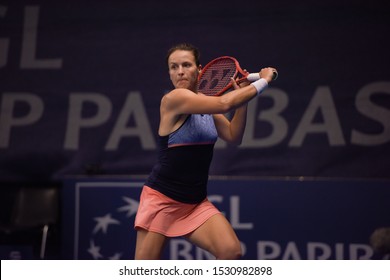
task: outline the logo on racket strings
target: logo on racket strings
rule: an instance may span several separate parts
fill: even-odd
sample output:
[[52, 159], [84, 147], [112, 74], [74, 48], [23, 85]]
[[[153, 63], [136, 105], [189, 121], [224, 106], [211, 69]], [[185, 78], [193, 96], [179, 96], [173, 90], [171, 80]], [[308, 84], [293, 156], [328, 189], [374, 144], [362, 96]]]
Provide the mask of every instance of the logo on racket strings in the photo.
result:
[[207, 91], [205, 92], [207, 93], [211, 90], [217, 90], [217, 91], [221, 90], [226, 86], [229, 84], [231, 75], [229, 75], [232, 71], [232, 69], [210, 69], [201, 77], [199, 85], [199, 90]]

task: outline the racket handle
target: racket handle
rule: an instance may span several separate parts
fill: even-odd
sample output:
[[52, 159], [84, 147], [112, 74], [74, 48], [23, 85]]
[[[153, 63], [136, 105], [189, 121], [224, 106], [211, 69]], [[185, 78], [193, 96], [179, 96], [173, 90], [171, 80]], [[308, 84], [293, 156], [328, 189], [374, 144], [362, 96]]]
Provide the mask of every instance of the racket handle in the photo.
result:
[[245, 78], [249, 81], [252, 82], [260, 79], [260, 74], [258, 73], [251, 73]]
[[[258, 73], [251, 73], [245, 78], [249, 81], [252, 82], [260, 79], [260, 74]], [[274, 70], [272, 80], [276, 80], [278, 76], [278, 73], [275, 71]]]
[[274, 70], [272, 79], [273, 81], [276, 80], [278, 77], [278, 73], [279, 72], [275, 71]]

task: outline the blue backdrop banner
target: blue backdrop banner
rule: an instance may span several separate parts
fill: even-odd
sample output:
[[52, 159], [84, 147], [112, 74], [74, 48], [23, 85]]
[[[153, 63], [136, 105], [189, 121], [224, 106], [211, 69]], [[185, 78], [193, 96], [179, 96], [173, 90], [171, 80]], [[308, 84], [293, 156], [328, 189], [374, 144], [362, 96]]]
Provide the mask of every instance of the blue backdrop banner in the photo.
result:
[[242, 145], [234, 148], [218, 141], [211, 171], [212, 175], [261, 176], [306, 176], [342, 178], [389, 178], [390, 154], [390, 78], [389, 74], [390, 44], [388, 38], [390, 18], [383, 1], [353, 2], [345, 4], [341, 1], [301, 1], [299, 5], [292, 1], [274, 2], [247, 1], [247, 8], [240, 9], [221, 0], [200, 3], [168, 1], [88, 1], [84, 0], [40, 1], [1, 1], [0, 7], [0, 181], [29, 180], [60, 180], [64, 175], [89, 173], [122, 174], [148, 174], [155, 159], [157, 130], [159, 119], [159, 105], [162, 95], [171, 89], [165, 58], [166, 51], [174, 44], [185, 41], [200, 47], [203, 66], [216, 56], [229, 55], [236, 57], [244, 68], [252, 72], [267, 66], [275, 66], [279, 71], [279, 78], [257, 99], [250, 102], [247, 125]]
[[[271, 180], [212, 179], [209, 184], [209, 198], [229, 220], [241, 241], [243, 252], [243, 259], [374, 259], [389, 258], [389, 256], [375, 254], [369, 243], [370, 235], [378, 228], [389, 226], [390, 205], [388, 201], [390, 194], [389, 182], [368, 180], [285, 180], [276, 178]], [[143, 181], [130, 178], [69, 178], [64, 181], [63, 196], [63, 259], [133, 259], [136, 235], [133, 225]], [[213, 258], [208, 253], [194, 246], [186, 240], [181, 238], [169, 239], [163, 258], [188, 260]]]

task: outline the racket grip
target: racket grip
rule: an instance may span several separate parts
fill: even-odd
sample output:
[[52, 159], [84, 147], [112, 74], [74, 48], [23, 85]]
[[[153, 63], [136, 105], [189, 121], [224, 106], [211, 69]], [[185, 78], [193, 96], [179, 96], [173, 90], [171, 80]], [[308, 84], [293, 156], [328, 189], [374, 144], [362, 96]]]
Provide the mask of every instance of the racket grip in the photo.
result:
[[[245, 78], [249, 81], [252, 82], [260, 79], [260, 74], [258, 73], [251, 73]], [[274, 70], [272, 80], [276, 80], [278, 76], [278, 73], [275, 71]]]
[[273, 81], [276, 80], [278, 77], [278, 73], [279, 72], [275, 71], [274, 70], [272, 79]]
[[260, 79], [260, 74], [258, 73], [251, 73], [245, 78], [249, 81], [252, 82]]

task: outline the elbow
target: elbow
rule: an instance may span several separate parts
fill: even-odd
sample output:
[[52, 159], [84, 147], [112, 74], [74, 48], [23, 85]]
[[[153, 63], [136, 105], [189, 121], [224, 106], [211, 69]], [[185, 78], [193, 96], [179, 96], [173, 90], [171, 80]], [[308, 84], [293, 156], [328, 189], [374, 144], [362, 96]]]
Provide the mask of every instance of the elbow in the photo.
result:
[[229, 142], [229, 144], [233, 146], [237, 146], [237, 147], [241, 145], [242, 143], [242, 141], [243, 137], [234, 137], [236, 138], [231, 138]]
[[242, 142], [243, 137], [240, 137], [236, 136], [236, 137], [231, 134], [230, 135], [222, 136], [224, 135], [220, 136], [222, 140], [223, 140], [228, 144], [232, 146], [239, 146], [243, 143]]

